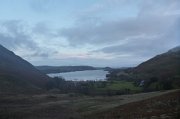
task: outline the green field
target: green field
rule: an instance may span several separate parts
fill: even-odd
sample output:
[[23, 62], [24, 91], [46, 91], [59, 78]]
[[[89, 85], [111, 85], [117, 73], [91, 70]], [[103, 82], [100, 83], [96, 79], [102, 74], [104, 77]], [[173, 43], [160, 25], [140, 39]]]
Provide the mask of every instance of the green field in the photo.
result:
[[138, 90], [136, 91], [141, 90], [141, 88], [134, 85], [133, 82], [123, 81], [112, 81], [114, 82], [110, 82], [107, 86], [106, 88], [108, 89], [117, 90], [127, 89], [134, 90]]
[[96, 90], [99, 91], [129, 91], [129, 93], [135, 93], [143, 91], [142, 90], [142, 88], [138, 86], [136, 86], [135, 87], [134, 82], [124, 81], [108, 81], [104, 87], [98, 87], [97, 85]]

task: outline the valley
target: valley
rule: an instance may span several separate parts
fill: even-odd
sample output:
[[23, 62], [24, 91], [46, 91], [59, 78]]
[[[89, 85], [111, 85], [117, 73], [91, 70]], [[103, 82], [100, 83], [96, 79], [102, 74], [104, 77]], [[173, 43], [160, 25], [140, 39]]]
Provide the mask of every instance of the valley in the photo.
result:
[[0, 119], [180, 119], [180, 0], [0, 0]]
[[[179, 60], [179, 50], [171, 50], [168, 52], [151, 59], [135, 67], [129, 68], [113, 69], [109, 70], [109, 74], [106, 75], [107, 80], [97, 81], [93, 80], [89, 81], [78, 81], [66, 80], [61, 77], [48, 77], [45, 73], [37, 69], [32, 65], [12, 52], [0, 45], [0, 118], [3, 119], [132, 119], [136, 118], [141, 119], [165, 119], [163, 118], [172, 119], [178, 119], [180, 115], [180, 105]], [[82, 76], [79, 73], [78, 76]], [[93, 69], [92, 71], [97, 71]]]

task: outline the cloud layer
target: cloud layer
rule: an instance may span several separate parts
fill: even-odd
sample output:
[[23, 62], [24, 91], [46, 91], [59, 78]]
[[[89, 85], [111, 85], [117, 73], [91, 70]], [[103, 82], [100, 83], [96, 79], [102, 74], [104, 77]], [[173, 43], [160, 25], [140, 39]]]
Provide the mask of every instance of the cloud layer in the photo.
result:
[[[156, 55], [164, 52], [180, 44], [180, 1], [178, 0], [153, 0], [149, 1], [145, 0], [108, 0], [92, 2], [87, 2], [80, 0], [75, 4], [72, 4], [73, 1], [62, 1], [60, 2], [56, 0], [52, 2], [49, 0], [44, 3], [44, 0], [39, 1], [29, 0], [24, 6], [29, 6], [28, 12], [30, 16], [23, 16], [26, 18], [32, 17], [29, 21], [25, 19], [16, 20], [16, 16], [13, 20], [10, 16], [8, 20], [0, 19], [0, 44], [1, 44], [17, 53], [19, 55], [36, 65], [74, 65], [81, 65], [79, 64], [88, 65], [111, 66], [133, 66]], [[58, 7], [62, 2], [65, 6]], [[46, 19], [43, 22], [42, 19]]]

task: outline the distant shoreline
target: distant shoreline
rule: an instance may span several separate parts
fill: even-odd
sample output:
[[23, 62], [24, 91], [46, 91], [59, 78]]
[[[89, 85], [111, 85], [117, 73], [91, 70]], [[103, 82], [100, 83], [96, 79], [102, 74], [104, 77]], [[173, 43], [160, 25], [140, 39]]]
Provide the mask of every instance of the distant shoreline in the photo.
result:
[[100, 67], [86, 66], [36, 66], [37, 69], [46, 74], [55, 73], [64, 73], [68, 72], [66, 73], [70, 72], [81, 71], [96, 70], [101, 70], [108, 71], [112, 69], [113, 68], [107, 67]]

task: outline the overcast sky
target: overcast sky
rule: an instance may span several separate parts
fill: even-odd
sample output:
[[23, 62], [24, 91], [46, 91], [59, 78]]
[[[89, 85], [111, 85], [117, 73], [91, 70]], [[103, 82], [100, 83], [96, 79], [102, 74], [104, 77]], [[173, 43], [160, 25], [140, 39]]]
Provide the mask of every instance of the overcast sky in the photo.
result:
[[158, 54], [165, 52], [171, 48], [180, 45], [180, 0], [0, 0], [0, 44], [13, 51], [18, 55], [32, 63], [34, 65], [84, 65], [101, 66], [122, 67], [135, 66], [144, 61]]

